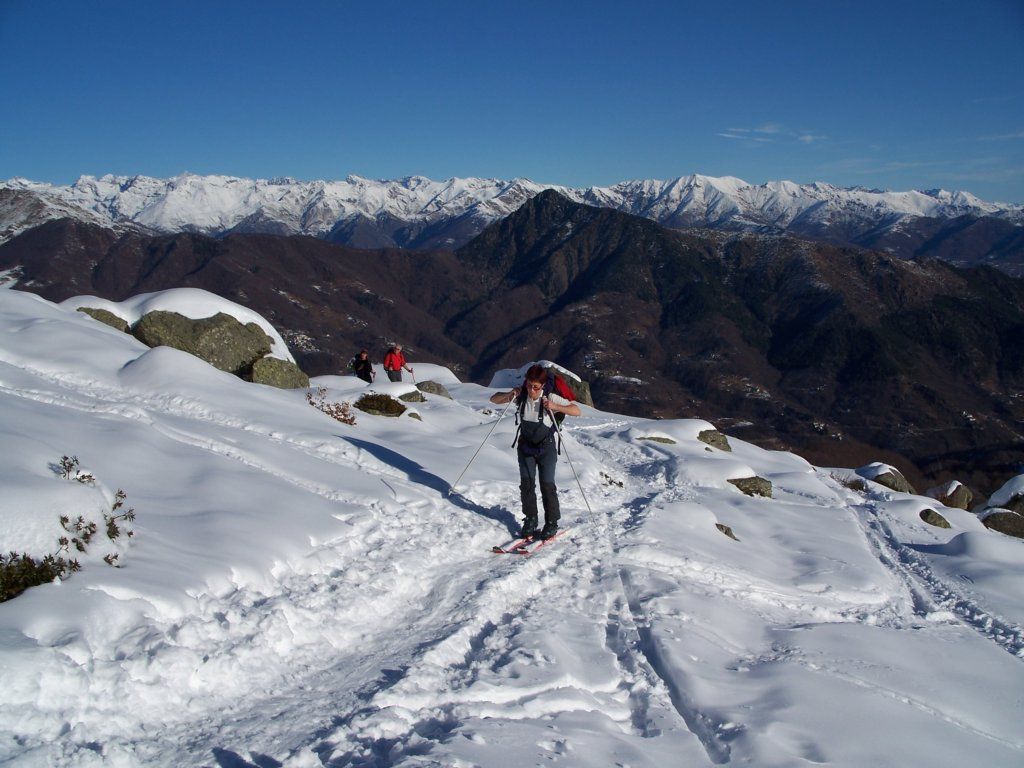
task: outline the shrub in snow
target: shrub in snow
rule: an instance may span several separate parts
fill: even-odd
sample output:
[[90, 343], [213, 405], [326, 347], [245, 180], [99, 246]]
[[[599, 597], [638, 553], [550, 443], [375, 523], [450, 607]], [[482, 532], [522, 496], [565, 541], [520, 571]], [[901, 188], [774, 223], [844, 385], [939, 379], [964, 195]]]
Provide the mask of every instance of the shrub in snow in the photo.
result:
[[78, 552], [84, 553], [98, 527], [95, 522], [87, 521], [80, 514], [73, 523], [70, 518], [62, 515], [58, 518], [61, 526], [72, 538], [62, 537], [58, 540], [60, 551], [69, 551], [69, 546], [73, 545]]
[[78, 457], [63, 455], [57, 466], [61, 475], [65, 479], [73, 479], [84, 484], [91, 484], [94, 480], [94, 476], [79, 469], [79, 462]]
[[80, 566], [77, 561], [67, 559], [56, 554], [49, 554], [38, 560], [28, 555], [12, 552], [8, 555], [0, 555], [0, 602], [12, 599], [31, 587], [51, 582], [59, 578], [64, 578], [72, 572], [80, 570]]
[[867, 485], [863, 478], [846, 476], [833, 473], [830, 475], [834, 480], [844, 487], [855, 492], [863, 493], [867, 491]]
[[[126, 493], [119, 488], [115, 494], [115, 500], [111, 508], [111, 512], [104, 515], [107, 536], [112, 541], [118, 538], [122, 532], [117, 521], [122, 521], [122, 523], [128, 523], [134, 521], [135, 517], [134, 508], [129, 508], [120, 513], [118, 510], [123, 508], [126, 497]], [[128, 538], [134, 537], [134, 531], [126, 528], [125, 533]], [[113, 560], [118, 559], [115, 553]]]
[[369, 393], [363, 395], [354, 403], [354, 407], [372, 415], [376, 415], [392, 417], [397, 417], [402, 415], [406, 411], [406, 407], [396, 399], [387, 395], [376, 393]]
[[615, 479], [606, 473], [602, 471], [599, 474], [602, 479], [604, 483], [610, 486], [616, 486], [620, 488], [624, 487], [623, 481]]
[[355, 416], [352, 412], [349, 403], [345, 402], [326, 402], [327, 389], [323, 387], [318, 387], [314, 396], [312, 392], [306, 392], [306, 399], [309, 404], [340, 422], [349, 425], [356, 425], [356, 420]]
[[[51, 582], [59, 578], [65, 578], [82, 567], [78, 561], [69, 556], [73, 548], [76, 553], [86, 553], [100, 531], [98, 523], [80, 514], [73, 519], [67, 515], [59, 515], [58, 520], [66, 535], [58, 537], [56, 551], [38, 559], [26, 553], [11, 552], [0, 557], [0, 602], [16, 597], [30, 587]], [[125, 508], [126, 494], [121, 488], [115, 492], [110, 511], [103, 514], [103, 533], [111, 543], [124, 534], [129, 539], [135, 534], [127, 524], [135, 520], [134, 508]], [[66, 455], [50, 466], [61, 478], [89, 485], [96, 483], [93, 475], [80, 469], [78, 457]], [[109, 565], [117, 567], [119, 553], [109, 552], [101, 558]]]

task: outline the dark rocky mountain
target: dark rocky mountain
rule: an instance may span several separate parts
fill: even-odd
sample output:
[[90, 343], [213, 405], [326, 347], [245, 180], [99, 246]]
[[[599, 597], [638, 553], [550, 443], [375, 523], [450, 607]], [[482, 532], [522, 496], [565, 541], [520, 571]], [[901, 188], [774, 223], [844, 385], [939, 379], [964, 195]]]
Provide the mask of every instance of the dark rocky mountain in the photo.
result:
[[[950, 219], [924, 217], [903, 221], [895, 229], [881, 229], [863, 233], [849, 239], [849, 243], [887, 252], [899, 257], [917, 260], [936, 258], [961, 267], [984, 265], [996, 267], [1014, 276], [1024, 277], [1024, 226], [1009, 220], [992, 217], [962, 216]], [[825, 238], [835, 243], [835, 238]]]
[[853, 465], [875, 456], [907, 468], [913, 483], [954, 477], [987, 489], [1005, 480], [1024, 460], [1024, 282], [989, 268], [961, 270], [939, 261], [907, 262], [884, 254], [778, 237], [673, 232], [640, 218], [575, 204], [546, 192], [457, 252], [461, 260], [479, 270], [481, 299], [457, 312], [447, 325], [448, 335], [475, 353], [474, 377], [532, 356], [557, 359], [590, 378], [595, 402], [613, 411], [706, 417], [724, 430], [767, 446], [793, 449], [820, 464]]
[[821, 465], [854, 466], [880, 459], [896, 465], [918, 486], [956, 477], [986, 494], [1019, 469], [1024, 449], [1024, 282], [990, 268], [960, 269], [939, 261], [910, 262], [877, 252], [775, 236], [670, 230], [641, 217], [580, 205], [551, 191], [542, 193], [457, 251], [355, 250], [312, 238], [237, 234], [219, 240], [198, 235], [122, 236], [65, 220], [38, 227], [0, 246], [0, 269], [23, 268], [20, 286], [56, 300], [88, 292], [118, 300], [145, 291], [188, 285], [206, 288], [260, 311], [283, 331], [309, 374], [338, 372], [358, 346], [382, 350], [386, 339], [402, 339], [413, 357], [448, 364], [463, 377], [486, 384], [494, 370], [541, 357], [558, 361], [589, 379], [596, 404], [608, 410], [656, 416], [706, 418], [727, 432], [769, 447], [792, 449]]
[[414, 252], [395, 249], [373, 251], [347, 248], [308, 236], [234, 235], [219, 239], [193, 233], [151, 237], [131, 233], [120, 236], [102, 228], [67, 219], [45, 223], [0, 246], [0, 271], [19, 267], [19, 286], [56, 302], [75, 295], [95, 295], [118, 301], [137, 294], [175, 287], [199, 287], [258, 310], [281, 331], [303, 369], [314, 375], [343, 372], [349, 358], [364, 345], [380, 356], [390, 340], [402, 340], [410, 351], [434, 361], [443, 361], [463, 376], [468, 375], [468, 355], [445, 336], [443, 322], [424, 308], [442, 302], [436, 292], [461, 283], [461, 266], [451, 252]]

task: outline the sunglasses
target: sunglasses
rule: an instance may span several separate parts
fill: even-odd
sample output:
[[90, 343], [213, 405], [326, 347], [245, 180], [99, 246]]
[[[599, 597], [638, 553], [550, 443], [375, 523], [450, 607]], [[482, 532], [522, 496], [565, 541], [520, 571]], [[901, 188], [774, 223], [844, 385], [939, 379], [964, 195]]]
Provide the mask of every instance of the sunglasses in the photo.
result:
[[527, 385], [529, 390], [539, 390], [543, 389], [543, 384], [539, 383], [530, 383]]

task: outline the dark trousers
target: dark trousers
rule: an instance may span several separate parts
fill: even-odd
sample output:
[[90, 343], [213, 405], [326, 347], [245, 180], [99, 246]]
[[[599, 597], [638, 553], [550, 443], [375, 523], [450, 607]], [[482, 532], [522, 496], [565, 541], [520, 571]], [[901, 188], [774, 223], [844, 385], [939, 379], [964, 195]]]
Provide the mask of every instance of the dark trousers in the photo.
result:
[[401, 369], [395, 370], [390, 370], [389, 368], [386, 372], [390, 381], [393, 382], [402, 382], [402, 374]]
[[521, 480], [520, 485], [523, 511], [526, 522], [536, 522], [538, 515], [535, 478], [539, 472], [541, 497], [545, 513], [545, 524], [552, 527], [557, 526], [560, 516], [560, 511], [556, 487], [554, 482], [557, 452], [552, 440], [543, 454], [537, 457], [527, 455], [521, 450], [517, 450]]

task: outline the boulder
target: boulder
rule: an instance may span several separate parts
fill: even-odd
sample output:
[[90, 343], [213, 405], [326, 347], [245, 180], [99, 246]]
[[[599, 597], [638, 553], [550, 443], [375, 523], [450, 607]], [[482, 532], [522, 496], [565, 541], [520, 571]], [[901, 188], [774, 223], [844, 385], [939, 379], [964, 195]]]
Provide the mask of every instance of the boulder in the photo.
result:
[[760, 496], [772, 498], [772, 485], [770, 481], [764, 478], [755, 476], [753, 477], [734, 479], [730, 479], [727, 481], [737, 487], [740, 491], [749, 496]]
[[919, 513], [920, 518], [925, 522], [936, 527], [947, 529], [951, 527], [950, 523], [940, 514], [936, 511], [927, 507]]
[[642, 440], [651, 441], [664, 444], [675, 445], [676, 441], [666, 436], [650, 435], [646, 436], [642, 436], [635, 438], [638, 440]]
[[1024, 515], [1024, 494], [1016, 494], [1002, 504], [1001, 507]]
[[107, 310], [85, 307], [81, 307], [76, 310], [85, 314], [119, 331], [129, 333], [129, 324], [122, 318]]
[[1002, 508], [992, 508], [983, 514], [981, 521], [985, 527], [1001, 533], [1019, 538], [1024, 538], [1024, 514]]
[[570, 376], [562, 376], [563, 380], [573, 392], [577, 402], [592, 407], [593, 403], [590, 387], [588, 382], [575, 379]]
[[875, 462], [860, 468], [856, 470], [857, 474], [867, 479], [880, 484], [892, 490], [903, 493], [916, 494], [916, 491], [896, 468], [879, 462]]
[[716, 528], [721, 532], [730, 538], [736, 541], [740, 541], [735, 535], [730, 526], [725, 525], [720, 523], [716, 523]]
[[725, 435], [716, 429], [701, 431], [697, 436], [699, 440], [710, 446], [724, 451], [731, 452], [731, 447]]
[[255, 323], [243, 324], [236, 319], [224, 313], [201, 319], [190, 319], [176, 312], [154, 311], [143, 316], [132, 330], [134, 336], [150, 347], [169, 346], [189, 353], [204, 360], [218, 369], [240, 375], [248, 372], [252, 365], [270, 351], [273, 340]]
[[426, 393], [441, 396], [449, 399], [453, 399], [451, 395], [443, 385], [437, 382], [431, 381], [424, 381], [426, 382], [421, 382], [416, 385], [419, 390]]
[[998, 508], [1024, 514], [1024, 474], [1019, 474], [1008, 481], [995, 492], [988, 500], [986, 507]]
[[930, 497], [935, 499], [945, 506], [953, 508], [958, 508], [966, 510], [970, 508], [973, 497], [971, 490], [957, 481], [951, 481], [951, 482], [928, 489], [925, 494]]
[[418, 403], [426, 402], [426, 399], [420, 391], [418, 390], [404, 393], [405, 394], [398, 395], [398, 399], [404, 402], [420, 402]]
[[292, 362], [270, 357], [264, 357], [253, 362], [250, 379], [252, 382], [285, 389], [308, 388], [310, 384], [308, 376]]

